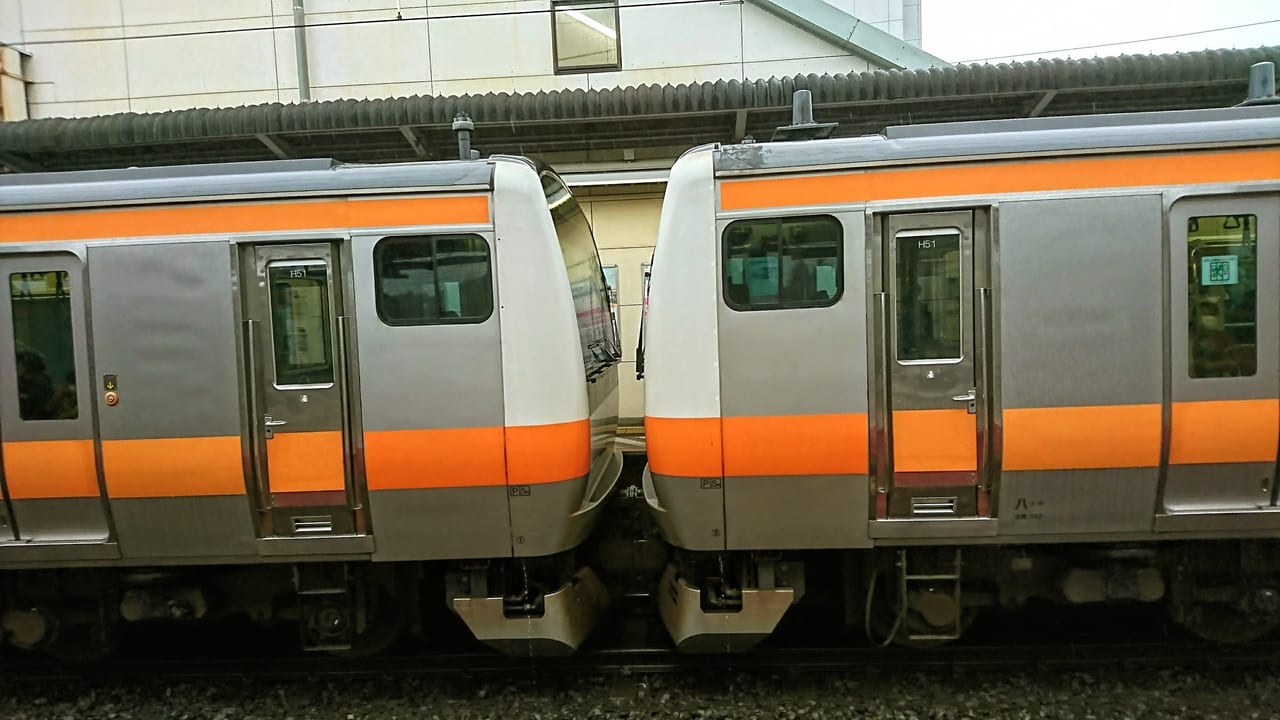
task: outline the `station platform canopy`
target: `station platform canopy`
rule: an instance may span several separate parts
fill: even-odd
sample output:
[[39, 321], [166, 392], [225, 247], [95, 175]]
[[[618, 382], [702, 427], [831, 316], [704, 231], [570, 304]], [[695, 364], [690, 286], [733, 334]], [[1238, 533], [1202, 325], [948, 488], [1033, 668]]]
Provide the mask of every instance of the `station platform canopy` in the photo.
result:
[[560, 166], [624, 165], [661, 167], [689, 147], [712, 142], [734, 143], [749, 135], [766, 141], [776, 127], [790, 123], [792, 93], [799, 88], [812, 91], [817, 121], [839, 123], [835, 137], [876, 133], [888, 126], [933, 122], [1233, 106], [1245, 99], [1250, 65], [1262, 61], [1280, 62], [1280, 45], [1249, 49], [882, 71], [595, 90], [311, 102], [62, 119], [40, 119], [0, 124], [0, 165], [9, 172], [54, 171], [290, 158], [325, 157], [347, 162], [380, 162], [457, 158], [457, 145], [450, 123], [459, 112], [467, 112], [476, 123], [473, 146], [485, 155], [501, 153], [535, 156]]

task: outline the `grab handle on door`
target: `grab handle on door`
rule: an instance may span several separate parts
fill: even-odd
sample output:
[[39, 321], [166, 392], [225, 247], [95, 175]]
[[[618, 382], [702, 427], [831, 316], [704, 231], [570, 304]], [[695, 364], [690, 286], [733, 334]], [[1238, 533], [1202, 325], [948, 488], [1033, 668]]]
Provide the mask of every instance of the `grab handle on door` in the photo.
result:
[[966, 394], [954, 396], [951, 399], [956, 402], [963, 402], [967, 403], [967, 410], [969, 414], [976, 414], [977, 409], [976, 402], [977, 397], [976, 392], [976, 388], [971, 388]]
[[288, 424], [288, 421], [271, 418], [273, 416], [266, 415], [264, 418], [265, 435], [266, 439], [273, 439], [273, 428], [284, 426]]

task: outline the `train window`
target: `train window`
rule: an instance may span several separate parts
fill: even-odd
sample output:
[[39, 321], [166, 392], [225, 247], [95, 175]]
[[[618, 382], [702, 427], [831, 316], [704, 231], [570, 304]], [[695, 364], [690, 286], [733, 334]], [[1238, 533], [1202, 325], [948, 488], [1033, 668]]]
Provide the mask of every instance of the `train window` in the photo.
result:
[[590, 380], [598, 377], [622, 359], [615, 318], [611, 311], [611, 293], [586, 214], [568, 187], [554, 173], [542, 172], [541, 182], [565, 266], [575, 310], [586, 377]]
[[374, 249], [376, 305], [379, 316], [387, 325], [404, 326], [477, 323], [485, 320], [492, 314], [493, 300], [489, 248], [483, 237], [469, 234], [398, 237], [382, 239]]
[[894, 286], [896, 297], [896, 356], [899, 361], [958, 359], [962, 358], [961, 287], [961, 237], [958, 231], [946, 229], [904, 231], [895, 236], [894, 251], [896, 256]]
[[11, 303], [16, 354], [15, 363], [19, 401], [19, 415], [22, 420], [74, 419], [78, 417], [70, 276], [64, 271], [14, 273], [10, 275]]
[[553, 0], [553, 50], [556, 73], [569, 73], [621, 69], [620, 52], [619, 13], [617, 0]]
[[771, 309], [824, 307], [836, 303], [842, 291], [842, 226], [832, 215], [742, 220], [728, 224], [724, 232], [724, 258], [723, 289], [726, 305], [740, 311]]
[[1189, 372], [1192, 378], [1253, 376], [1256, 372], [1257, 350], [1257, 269], [1256, 265], [1257, 219], [1254, 214], [1189, 217], [1187, 231], [1188, 248]]
[[327, 384], [335, 381], [331, 352], [328, 267], [322, 260], [286, 260], [268, 264], [268, 279], [271, 290], [271, 319], [274, 359], [275, 382], [277, 386]]

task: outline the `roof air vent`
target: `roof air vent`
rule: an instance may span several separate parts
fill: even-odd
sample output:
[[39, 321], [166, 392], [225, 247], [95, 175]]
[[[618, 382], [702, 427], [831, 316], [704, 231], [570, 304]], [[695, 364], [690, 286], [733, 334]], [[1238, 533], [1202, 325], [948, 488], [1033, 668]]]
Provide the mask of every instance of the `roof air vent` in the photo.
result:
[[1271, 62], [1267, 61], [1253, 64], [1250, 70], [1248, 97], [1241, 105], [1252, 105], [1275, 104], [1280, 103], [1280, 98], [1276, 94], [1275, 65]]
[[796, 91], [793, 96], [793, 116], [791, 125], [777, 128], [772, 138], [773, 141], [807, 140], [827, 138], [831, 135], [838, 123], [815, 123], [813, 117], [812, 96], [809, 90], [805, 89]]

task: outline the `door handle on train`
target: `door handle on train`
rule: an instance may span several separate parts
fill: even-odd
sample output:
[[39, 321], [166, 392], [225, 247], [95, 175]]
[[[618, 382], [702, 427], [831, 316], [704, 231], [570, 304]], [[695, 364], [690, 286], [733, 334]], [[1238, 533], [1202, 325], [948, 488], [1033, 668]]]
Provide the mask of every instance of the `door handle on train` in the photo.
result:
[[284, 420], [275, 419], [268, 415], [264, 417], [265, 435], [266, 439], [272, 439], [274, 434], [273, 432], [273, 428], [284, 426], [288, 424], [288, 422]]
[[956, 402], [964, 402], [968, 404], [967, 408], [968, 414], [976, 414], [977, 407], [976, 404], [976, 388], [974, 388], [969, 390], [966, 394], [954, 396], [951, 399]]

